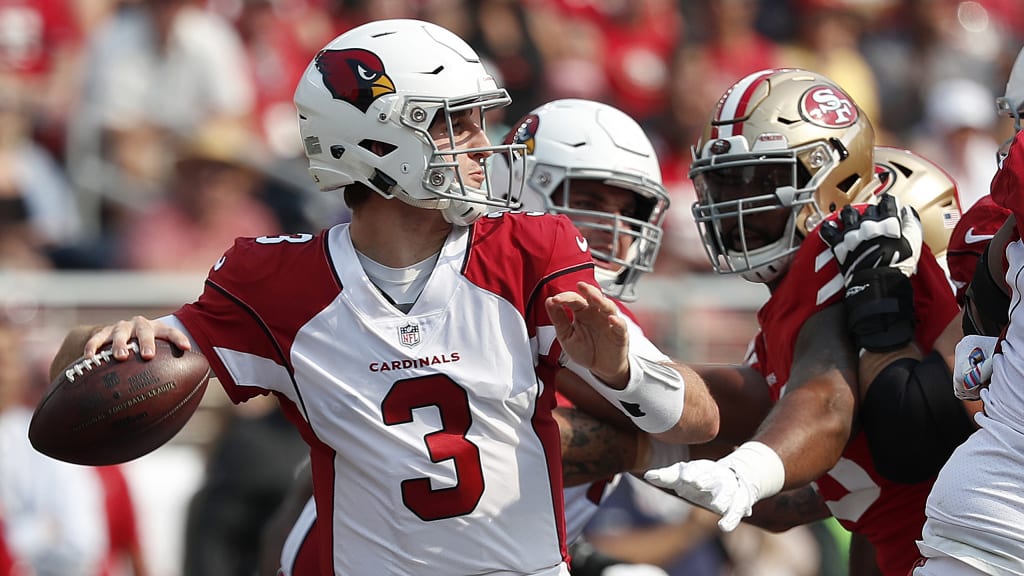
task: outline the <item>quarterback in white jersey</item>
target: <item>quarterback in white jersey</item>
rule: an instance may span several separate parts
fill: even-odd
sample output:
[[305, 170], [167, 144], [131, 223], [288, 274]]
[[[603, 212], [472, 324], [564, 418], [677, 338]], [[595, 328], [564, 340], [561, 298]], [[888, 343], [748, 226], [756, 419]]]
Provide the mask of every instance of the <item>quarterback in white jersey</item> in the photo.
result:
[[1024, 498], [1019, 487], [1024, 485], [1024, 389], [1019, 385], [1024, 379], [1024, 329], [1019, 306], [1024, 290], [1024, 243], [1021, 239], [1021, 223], [1024, 217], [1024, 132], [1018, 132], [992, 183], [991, 196], [995, 203], [1011, 211], [1012, 215], [992, 240], [988, 249], [989, 268], [1004, 273], [991, 276], [1010, 294], [1009, 323], [999, 338], [970, 337], [971, 346], [957, 348], [958, 359], [967, 358], [960, 373], [953, 375], [959, 395], [973, 388], [984, 402], [984, 411], [975, 416], [980, 429], [955, 451], [941, 471], [928, 498], [926, 511], [927, 517], [919, 547], [924, 559], [914, 576], [948, 576], [982, 574], [1024, 574]]
[[[524, 179], [523, 208], [534, 214], [563, 214], [571, 218], [582, 234], [580, 249], [588, 247], [597, 267], [596, 275], [605, 294], [628, 301], [635, 297], [635, 283], [643, 273], [650, 271], [661, 240], [660, 223], [668, 203], [654, 149], [639, 125], [626, 114], [608, 105], [584, 100], [560, 100], [539, 107], [514, 125], [504, 144], [527, 147], [524, 162], [511, 164], [498, 157], [491, 167], [492, 186], [504, 190], [518, 178]], [[609, 476], [588, 484], [565, 488], [566, 541], [571, 543], [578, 538], [606, 495], [618, 484], [618, 476]], [[310, 572], [310, 546], [316, 546], [311, 535], [317, 513], [307, 507], [297, 519], [282, 549], [280, 574], [287, 576], [307, 576]], [[688, 441], [697, 442], [713, 438], [717, 421], [717, 406], [699, 381], [687, 381], [686, 393]], [[621, 316], [628, 329], [630, 353], [665, 364], [671, 360], [649, 341], [628, 310], [620, 302]], [[572, 362], [557, 377], [558, 387], [570, 386], [578, 394], [594, 390], [581, 380], [588, 378], [587, 370]], [[670, 448], [659, 442], [656, 451], [666, 464], [684, 456], [685, 447]], [[559, 393], [559, 406], [572, 406], [572, 401]], [[604, 408], [608, 400], [597, 399]], [[593, 397], [584, 399], [592, 406]], [[553, 178], [541, 178], [545, 172]]]
[[488, 211], [516, 207], [520, 184], [500, 189], [489, 183], [488, 166], [497, 154], [511, 164], [522, 145], [490, 145], [484, 128], [485, 111], [510, 102], [466, 43], [444, 28], [414, 19], [370, 22], [339, 36], [318, 53], [301, 78], [294, 97], [311, 175], [323, 192], [344, 189], [353, 220], [315, 234], [239, 239], [211, 269], [202, 296], [161, 322], [138, 317], [101, 327], [82, 327], [69, 334], [53, 362], [64, 366], [81, 353], [92, 355], [108, 341], [117, 360], [128, 358], [128, 340], [137, 338], [142, 358], [154, 356], [154, 337], [203, 353], [233, 402], [272, 392], [309, 445], [318, 528], [319, 564], [322, 574], [531, 574], [567, 575], [559, 430], [551, 414], [555, 406], [554, 373], [567, 361], [578, 363], [592, 385], [643, 430], [674, 439], [686, 439], [682, 417], [684, 382], [681, 373], [631, 350], [627, 326], [596, 283], [587, 240], [564, 216]]

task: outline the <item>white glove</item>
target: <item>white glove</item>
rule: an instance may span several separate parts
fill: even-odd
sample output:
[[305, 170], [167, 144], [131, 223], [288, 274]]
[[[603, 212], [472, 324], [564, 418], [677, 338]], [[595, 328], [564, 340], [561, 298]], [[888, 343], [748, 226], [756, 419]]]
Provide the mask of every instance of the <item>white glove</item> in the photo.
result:
[[955, 348], [955, 364], [953, 372], [953, 391], [957, 398], [964, 400], [978, 400], [982, 389], [986, 387], [992, 375], [992, 360], [995, 348], [998, 342], [998, 338], [978, 335], [969, 335], [960, 340]]
[[848, 285], [854, 273], [870, 268], [891, 267], [899, 269], [905, 276], [910, 277], [915, 273], [923, 241], [923, 228], [919, 217], [911, 206], [900, 207], [895, 197], [887, 193], [880, 195], [878, 203], [866, 207], [863, 214], [849, 204], [841, 210], [837, 220], [827, 220], [818, 232], [831, 248]]
[[752, 514], [752, 506], [759, 500], [774, 495], [782, 489], [785, 476], [784, 466], [778, 455], [769, 447], [759, 442], [747, 442], [725, 457], [717, 461], [705, 460], [677, 463], [667, 467], [648, 471], [643, 478], [655, 486], [672, 490], [681, 497], [722, 516], [718, 523], [720, 529], [725, 532], [733, 531], [742, 519]]

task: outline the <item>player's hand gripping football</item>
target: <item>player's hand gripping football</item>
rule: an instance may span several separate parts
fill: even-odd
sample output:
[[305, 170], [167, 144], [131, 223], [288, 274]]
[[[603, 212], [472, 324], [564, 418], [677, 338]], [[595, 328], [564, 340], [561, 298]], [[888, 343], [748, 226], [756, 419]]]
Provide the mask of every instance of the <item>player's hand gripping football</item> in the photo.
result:
[[999, 338], [977, 335], [967, 335], [955, 346], [955, 368], [953, 372], [953, 389], [956, 397], [965, 400], [981, 400], [981, 391], [987, 387], [992, 375], [992, 361]]
[[920, 219], [915, 210], [909, 206], [899, 207], [895, 196], [885, 193], [880, 196], [877, 204], [869, 205], [862, 214], [850, 205], [845, 206], [841, 211], [837, 220], [827, 220], [820, 228], [820, 236], [830, 246], [844, 276], [845, 283], [849, 287], [855, 274], [873, 268], [894, 267], [908, 277], [915, 274], [923, 239], [923, 231]]
[[116, 359], [125, 361], [129, 356], [128, 342], [133, 338], [137, 339], [141, 357], [148, 360], [153, 358], [156, 353], [156, 338], [167, 340], [182, 350], [191, 350], [191, 343], [186, 335], [178, 329], [158, 321], [148, 319], [141, 316], [136, 316], [128, 320], [123, 320], [94, 330], [87, 340], [84, 347], [84, 356], [94, 356], [100, 348], [108, 342], [112, 343], [111, 351]]
[[624, 319], [618, 315], [618, 307], [595, 286], [580, 282], [577, 287], [578, 292], [567, 291], [548, 298], [545, 304], [556, 331], [556, 336], [565, 352], [571, 359], [614, 388], [624, 388], [629, 379], [628, 332]]

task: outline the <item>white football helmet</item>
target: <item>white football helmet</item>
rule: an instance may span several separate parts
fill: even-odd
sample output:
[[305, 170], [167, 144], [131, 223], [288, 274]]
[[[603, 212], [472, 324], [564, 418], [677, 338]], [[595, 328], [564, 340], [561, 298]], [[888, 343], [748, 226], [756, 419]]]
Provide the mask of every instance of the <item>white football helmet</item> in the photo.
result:
[[1004, 96], [996, 99], [997, 110], [1002, 114], [1014, 118], [1015, 131], [1019, 132], [1022, 128], [1021, 121], [1024, 114], [1024, 48], [1022, 48], [1017, 57], [1011, 70], [1006, 86]]
[[[691, 176], [698, 196], [692, 211], [713, 268], [720, 273], [738, 273], [751, 282], [769, 283], [784, 273], [803, 238], [831, 212], [847, 204], [862, 190], [877, 188], [872, 158], [874, 131], [869, 119], [840, 87], [820, 74], [798, 69], [775, 69], [752, 73], [732, 86], [722, 95], [692, 152]], [[758, 222], [783, 220], [788, 212], [788, 220], [781, 231], [759, 229]]]
[[340, 35], [320, 51], [306, 69], [295, 92], [294, 101], [298, 111], [299, 127], [312, 176], [322, 191], [336, 190], [359, 181], [386, 198], [396, 198], [414, 206], [442, 210], [447, 221], [466, 226], [488, 210], [516, 207], [522, 186], [508, 181], [508, 189], [497, 191], [485, 183], [480, 189], [463, 183], [455, 155], [486, 152], [512, 157], [520, 147], [501, 145], [453, 151], [456, 142], [450, 140], [448, 149], [438, 149], [427, 131], [436, 117], [448, 123], [448, 134], [452, 134], [452, 113], [474, 108], [487, 109], [509, 105], [510, 97], [485, 70], [477, 54], [466, 42], [442, 27], [423, 21], [401, 19], [371, 22]]
[[[510, 165], [496, 158], [491, 170], [495, 185], [502, 188], [521, 179], [525, 180], [522, 202], [523, 209], [567, 215], [589, 239], [593, 258], [608, 265], [595, 267], [595, 275], [606, 295], [625, 301], [636, 300], [636, 281], [644, 273], [652, 271], [662, 237], [661, 222], [670, 200], [662, 182], [660, 167], [651, 142], [636, 121], [618, 109], [602, 103], [578, 99], [562, 99], [539, 106], [511, 127], [504, 143], [525, 145], [526, 151], [522, 159]], [[584, 180], [595, 181], [634, 193], [633, 212], [626, 214], [575, 207], [569, 202], [573, 183]], [[626, 253], [617, 253], [616, 247], [627, 244]]]

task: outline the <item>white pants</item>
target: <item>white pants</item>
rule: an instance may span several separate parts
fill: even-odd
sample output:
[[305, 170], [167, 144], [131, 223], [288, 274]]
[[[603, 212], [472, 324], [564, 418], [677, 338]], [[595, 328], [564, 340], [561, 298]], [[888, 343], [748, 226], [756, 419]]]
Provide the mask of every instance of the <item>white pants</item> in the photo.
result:
[[985, 576], [987, 573], [977, 569], [953, 557], [934, 557], [927, 558], [923, 566], [916, 567], [912, 572], [912, 576]]

